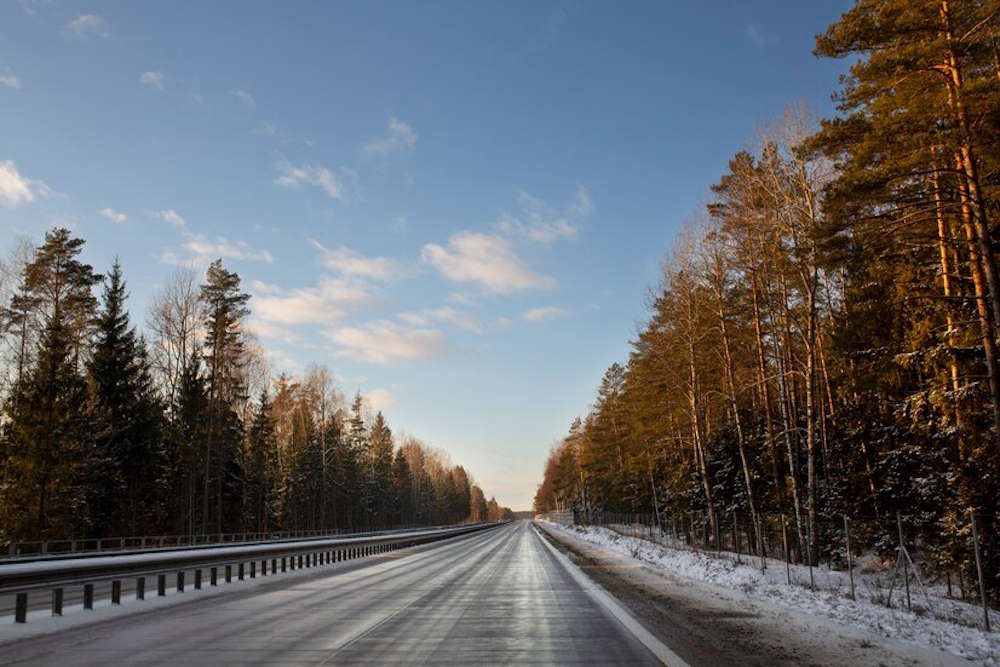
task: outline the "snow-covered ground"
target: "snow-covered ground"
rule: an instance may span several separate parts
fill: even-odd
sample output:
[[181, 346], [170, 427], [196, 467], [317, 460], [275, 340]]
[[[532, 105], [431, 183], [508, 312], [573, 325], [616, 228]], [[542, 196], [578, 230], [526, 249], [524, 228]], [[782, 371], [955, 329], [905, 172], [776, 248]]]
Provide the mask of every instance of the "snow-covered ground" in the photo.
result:
[[[894, 592], [892, 609], [884, 607], [889, 575], [882, 572], [868, 573], [862, 563], [855, 573], [857, 601], [849, 599], [848, 574], [817, 566], [813, 572], [816, 590], [810, 590], [808, 567], [791, 565], [792, 585], [787, 584], [784, 561], [768, 559], [766, 569], [762, 572], [759, 558], [749, 560], [745, 555], [739, 565], [729, 553], [717, 558], [713, 552], [700, 552], [666, 546], [601, 527], [566, 526], [547, 522], [545, 527], [611, 550], [673, 575], [741, 591], [750, 597], [797, 610], [870, 632], [873, 636], [916, 643], [921, 646], [939, 649], [980, 664], [1000, 667], [1000, 632], [987, 633], [975, 625], [982, 621], [982, 608], [941, 596], [936, 589], [929, 589], [929, 604], [916, 587], [910, 588], [915, 610], [907, 612], [901, 591]], [[1000, 615], [991, 614], [992, 627], [1000, 627]]]

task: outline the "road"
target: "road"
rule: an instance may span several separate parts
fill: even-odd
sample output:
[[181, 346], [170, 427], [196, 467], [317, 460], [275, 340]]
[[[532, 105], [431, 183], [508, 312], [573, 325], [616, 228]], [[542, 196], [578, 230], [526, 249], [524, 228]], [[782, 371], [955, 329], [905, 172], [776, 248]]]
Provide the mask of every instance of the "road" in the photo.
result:
[[199, 600], [197, 594], [177, 605], [83, 626], [51, 635], [0, 646], [0, 663], [99, 665], [127, 663], [205, 665], [257, 663], [291, 665], [374, 663], [659, 664], [653, 654], [573, 577], [525, 520], [495, 530], [372, 558], [367, 563], [335, 565], [295, 579], [276, 579], [252, 588]]

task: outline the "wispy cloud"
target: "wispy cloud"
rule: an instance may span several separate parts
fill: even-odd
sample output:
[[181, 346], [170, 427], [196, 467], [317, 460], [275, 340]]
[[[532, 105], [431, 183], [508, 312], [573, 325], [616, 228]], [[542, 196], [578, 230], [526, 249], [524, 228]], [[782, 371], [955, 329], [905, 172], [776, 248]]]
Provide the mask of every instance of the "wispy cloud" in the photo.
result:
[[43, 180], [28, 178], [20, 173], [13, 161], [7, 160], [0, 163], [0, 205], [7, 207], [12, 207], [22, 204], [34, 202], [38, 197], [46, 197], [54, 193]]
[[108, 220], [116, 224], [124, 224], [128, 219], [127, 215], [112, 208], [108, 207], [98, 211], [98, 214]]
[[107, 38], [110, 34], [106, 22], [102, 16], [98, 14], [84, 14], [78, 16], [70, 22], [69, 27], [72, 31], [81, 36], [88, 35], [92, 35]]
[[328, 169], [320, 165], [312, 164], [304, 164], [300, 166], [294, 166], [285, 159], [278, 163], [279, 175], [274, 182], [278, 186], [289, 188], [297, 188], [303, 185], [311, 185], [321, 188], [330, 199], [340, 200], [344, 199], [344, 184]]
[[183, 255], [174, 250], [169, 249], [160, 254], [161, 262], [169, 264], [180, 264], [200, 266], [218, 258], [240, 261], [252, 261], [256, 262], [273, 263], [273, 257], [268, 250], [255, 248], [243, 240], [230, 240], [223, 236], [209, 237], [203, 234], [191, 232], [184, 230], [185, 239], [180, 248]]
[[253, 133], [258, 135], [275, 138], [284, 141], [286, 137], [284, 131], [278, 126], [269, 122], [265, 122], [253, 130]]
[[364, 396], [370, 404], [373, 410], [378, 411], [382, 411], [395, 405], [396, 401], [395, 395], [388, 389], [379, 388], [368, 391]]
[[563, 308], [552, 306], [544, 306], [530, 309], [525, 311], [521, 314], [521, 318], [525, 321], [534, 323], [566, 316], [569, 312]]
[[333, 249], [328, 249], [316, 240], [312, 240], [311, 244], [323, 253], [323, 264], [332, 271], [341, 275], [358, 277], [382, 281], [390, 281], [401, 273], [401, 267], [395, 260], [385, 257], [365, 257], [343, 246]]
[[393, 218], [391, 228], [396, 233], [401, 233], [405, 232], [408, 226], [408, 221], [406, 217], [401, 216], [397, 216]]
[[392, 154], [410, 151], [415, 147], [417, 136], [410, 125], [394, 117], [389, 117], [387, 134], [370, 142], [363, 147], [364, 154], [369, 157], [385, 157]]
[[756, 46], [761, 47], [765, 46], [767, 42], [767, 38], [762, 32], [759, 26], [754, 23], [748, 23], [745, 27], [745, 33], [747, 36]]
[[235, 89], [230, 91], [230, 94], [240, 101], [243, 104], [249, 108], [255, 108], [256, 104], [254, 97], [247, 91], [240, 89]]
[[452, 235], [446, 248], [436, 244], [427, 244], [422, 248], [421, 258], [450, 280], [457, 282], [469, 282], [478, 283], [492, 293], [507, 294], [527, 289], [548, 288], [555, 286], [555, 279], [539, 274], [526, 267], [514, 251], [509, 241], [499, 236], [467, 231]]
[[354, 359], [358, 361], [383, 365], [400, 361], [412, 361], [431, 358], [440, 354], [444, 350], [445, 342], [443, 334], [438, 330], [423, 328], [408, 329], [390, 321], [381, 320], [355, 327], [342, 327], [326, 333], [332, 340], [342, 347], [336, 355]]
[[153, 216], [176, 227], [183, 228], [186, 226], [186, 221], [178, 212], [173, 209], [164, 209], [164, 210], [153, 212]]
[[325, 277], [314, 287], [287, 289], [257, 281], [251, 282], [250, 287], [254, 297], [254, 310], [259, 319], [268, 322], [294, 325], [307, 324], [332, 325], [339, 321], [346, 312], [370, 302], [373, 298], [366, 287], [341, 279]]
[[473, 333], [482, 333], [482, 328], [471, 315], [450, 306], [443, 306], [437, 308], [406, 312], [399, 314], [398, 318], [409, 325], [425, 327], [435, 322], [444, 322]]
[[21, 87], [21, 80], [8, 69], [3, 72], [5, 73], [0, 73], [0, 87], [6, 87], [15, 90], [19, 90]]
[[543, 200], [523, 191], [518, 194], [519, 213], [514, 214], [506, 213], [502, 215], [497, 223], [497, 228], [507, 234], [515, 233], [532, 241], [548, 244], [558, 240], [572, 240], [579, 236], [579, 221], [589, 215], [594, 208], [589, 191], [584, 186], [578, 186], [574, 199], [564, 211], [558, 211]]
[[165, 80], [163, 74], [158, 71], [145, 71], [140, 76], [138, 80], [143, 85], [160, 90], [163, 90], [165, 86]]
[[280, 341], [289, 344], [295, 344], [301, 341], [300, 336], [293, 331], [276, 323], [254, 318], [247, 323], [247, 328], [260, 338]]

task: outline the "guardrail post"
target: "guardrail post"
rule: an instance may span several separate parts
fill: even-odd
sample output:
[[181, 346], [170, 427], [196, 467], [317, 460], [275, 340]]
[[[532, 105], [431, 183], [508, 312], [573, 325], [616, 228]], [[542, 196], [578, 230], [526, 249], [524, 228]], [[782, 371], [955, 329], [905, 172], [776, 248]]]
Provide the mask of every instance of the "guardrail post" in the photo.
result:
[[166, 574], [159, 574], [157, 578], [157, 596], [161, 597], [165, 596], [166, 586]]
[[261, 560], [261, 575], [266, 577], [267, 573], [267, 564], [268, 562], [266, 558]]
[[88, 583], [84, 584], [83, 593], [83, 608], [86, 610], [93, 610], [93, 584]]
[[250, 577], [251, 579], [256, 578], [256, 560], [251, 560], [250, 563]]
[[15, 623], [25, 623], [26, 619], [28, 602], [28, 593], [17, 593], [15, 600]]
[[145, 596], [145, 577], [141, 576], [136, 578], [136, 600], [144, 600]]
[[276, 558], [272, 558], [271, 563], [271, 568], [272, 574], [277, 574], [277, 560]]
[[286, 567], [286, 557], [281, 557], [281, 571], [282, 573], [286, 572], [287, 568]]
[[176, 577], [176, 588], [177, 592], [183, 593], [185, 590], [185, 573], [183, 570], [177, 572]]
[[245, 566], [243, 562], [238, 563], [238, 579], [242, 581], [244, 577]]
[[197, 568], [194, 573], [194, 587], [197, 591], [202, 588], [202, 572], [201, 568]]
[[231, 583], [232, 577], [232, 569], [231, 565], [225, 565], [224, 576], [226, 583]]
[[52, 607], [51, 611], [53, 616], [61, 616], [63, 612], [63, 588], [59, 587], [52, 590]]
[[211, 567], [210, 572], [210, 586], [217, 586], [217, 578], [218, 572], [217, 567]]
[[111, 587], [111, 605], [121, 605], [121, 580], [113, 580]]

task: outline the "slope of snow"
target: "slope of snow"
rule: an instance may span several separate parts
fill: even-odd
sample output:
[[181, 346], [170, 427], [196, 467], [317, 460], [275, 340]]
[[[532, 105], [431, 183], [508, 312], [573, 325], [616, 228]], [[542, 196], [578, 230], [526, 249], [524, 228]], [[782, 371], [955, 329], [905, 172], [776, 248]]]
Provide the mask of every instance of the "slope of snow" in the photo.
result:
[[[717, 557], [713, 554], [663, 546], [640, 538], [626, 536], [604, 527], [565, 526], [546, 522], [546, 529], [566, 534], [624, 555], [671, 574], [744, 592], [748, 596], [868, 631], [875, 636], [911, 642], [921, 646], [939, 649], [980, 664], [1000, 667], [1000, 634], [985, 632], [974, 625], [981, 617], [981, 608], [968, 604], [931, 595], [931, 611], [927, 610], [925, 600], [917, 590], [913, 590], [914, 612], [896, 608], [890, 609], [879, 603], [884, 595], [880, 584], [867, 577], [857, 577], [857, 601], [847, 598], [848, 585], [846, 573], [814, 567], [815, 590], [809, 590], [808, 568], [792, 565], [793, 584], [786, 583], [785, 562], [769, 559], [765, 571], [760, 571], [760, 558], [738, 564], [728, 557]], [[905, 604], [898, 593], [893, 597], [895, 606]]]

